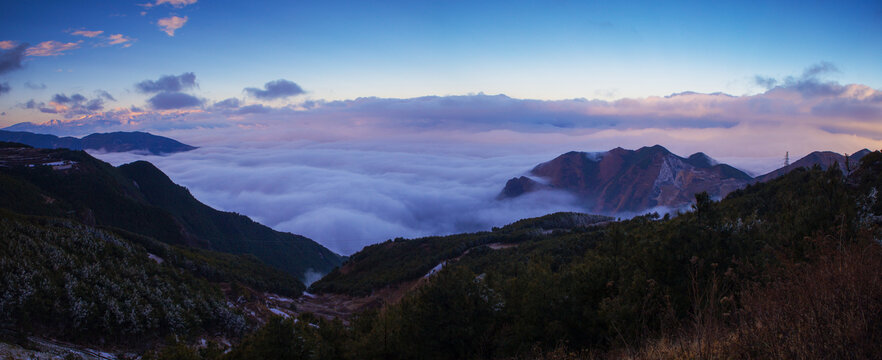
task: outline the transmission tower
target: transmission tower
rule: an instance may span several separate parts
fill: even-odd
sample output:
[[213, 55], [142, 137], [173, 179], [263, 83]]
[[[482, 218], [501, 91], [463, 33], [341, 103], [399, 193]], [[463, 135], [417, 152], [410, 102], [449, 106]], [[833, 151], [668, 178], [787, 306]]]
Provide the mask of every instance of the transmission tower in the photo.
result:
[[787, 152], [785, 152], [785, 158], [784, 160], [785, 166], [789, 166], [790, 165], [789, 156], [789, 151]]

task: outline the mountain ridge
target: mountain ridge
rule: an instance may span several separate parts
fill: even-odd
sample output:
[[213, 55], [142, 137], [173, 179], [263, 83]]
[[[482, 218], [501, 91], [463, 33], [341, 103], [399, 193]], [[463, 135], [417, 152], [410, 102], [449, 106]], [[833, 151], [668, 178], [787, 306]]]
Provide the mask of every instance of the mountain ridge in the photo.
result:
[[140, 151], [156, 155], [184, 152], [196, 149], [195, 147], [182, 143], [170, 138], [159, 136], [144, 132], [125, 132], [95, 133], [79, 138], [67, 136], [61, 137], [48, 134], [43, 134], [21, 131], [0, 130], [0, 141], [14, 142], [29, 145], [33, 147], [53, 149], [64, 148], [75, 150], [102, 150], [108, 152], [117, 152]]
[[838, 164], [840, 171], [847, 172], [856, 167], [861, 158], [872, 151], [865, 148], [854, 153], [848, 156], [848, 163], [844, 155], [830, 151], [814, 151], [801, 158], [793, 163], [756, 177], [759, 182], [765, 182], [790, 172], [795, 169], [802, 167], [810, 167], [816, 164], [822, 167], [822, 169], [826, 169], [834, 164]]
[[[672, 208], [683, 207], [691, 202], [695, 193], [706, 192], [712, 197], [721, 198], [733, 191], [755, 182], [765, 182], [798, 168], [818, 164], [825, 169], [837, 161], [843, 173], [847, 171], [845, 157], [831, 152], [814, 152], [787, 167], [756, 177], [729, 165], [718, 162], [703, 152], [697, 152], [685, 158], [672, 153], [661, 145], [656, 145], [632, 150], [617, 147], [606, 152], [588, 152], [570, 151], [551, 160], [537, 165], [526, 175], [509, 179], [496, 199], [501, 200], [540, 190], [562, 190], [575, 194], [589, 211], [604, 213], [639, 212], [661, 206]], [[855, 164], [870, 151], [865, 148], [848, 157], [850, 164]]]
[[527, 192], [543, 189], [558, 189], [572, 192], [585, 202], [589, 210], [604, 213], [627, 212], [639, 211], [658, 206], [677, 206], [690, 202], [694, 193], [707, 191], [713, 196], [721, 196], [744, 185], [751, 179], [749, 175], [731, 166], [718, 163], [703, 153], [697, 153], [685, 158], [676, 155], [659, 145], [632, 150], [628, 150], [618, 147], [603, 153], [567, 152], [550, 161], [536, 165], [529, 174], [549, 181], [544, 184], [525, 176], [509, 180], [500, 194], [501, 199], [515, 197]]

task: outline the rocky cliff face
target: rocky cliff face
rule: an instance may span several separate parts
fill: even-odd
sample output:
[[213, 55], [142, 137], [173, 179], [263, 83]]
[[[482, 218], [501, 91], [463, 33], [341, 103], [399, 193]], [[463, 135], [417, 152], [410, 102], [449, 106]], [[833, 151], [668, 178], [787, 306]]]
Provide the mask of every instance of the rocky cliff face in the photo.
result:
[[706, 191], [712, 196], [721, 197], [750, 182], [752, 178], [744, 172], [724, 164], [719, 164], [703, 153], [697, 153], [687, 158], [683, 158], [670, 152], [660, 145], [632, 150], [618, 148], [602, 153], [570, 152], [535, 167], [529, 175], [547, 180], [547, 185], [526, 176], [510, 179], [500, 195], [502, 199], [545, 188], [565, 190], [575, 194], [584, 200], [587, 207], [592, 211], [607, 213], [639, 211], [658, 206], [678, 207], [690, 203], [695, 193]]

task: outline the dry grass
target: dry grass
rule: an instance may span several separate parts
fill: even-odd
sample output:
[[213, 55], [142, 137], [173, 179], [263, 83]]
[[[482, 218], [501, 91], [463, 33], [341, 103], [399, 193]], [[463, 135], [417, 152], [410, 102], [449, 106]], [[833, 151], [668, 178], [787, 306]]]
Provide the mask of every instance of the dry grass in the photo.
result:
[[712, 322], [706, 318], [681, 334], [658, 339], [627, 355], [607, 354], [614, 358], [660, 359], [882, 359], [882, 247], [876, 242], [865, 242], [840, 248], [837, 242], [826, 239], [816, 239], [819, 249], [810, 263], [789, 263], [776, 274], [773, 281], [763, 286], [755, 285], [741, 292], [740, 309], [735, 315], [736, 319], [726, 326], [720, 318]]

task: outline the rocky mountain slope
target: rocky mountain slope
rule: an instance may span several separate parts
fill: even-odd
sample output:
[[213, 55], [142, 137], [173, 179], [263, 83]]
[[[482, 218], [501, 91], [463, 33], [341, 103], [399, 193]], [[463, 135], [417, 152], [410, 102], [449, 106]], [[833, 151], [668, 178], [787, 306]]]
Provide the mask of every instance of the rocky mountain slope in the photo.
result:
[[602, 153], [569, 152], [536, 167], [529, 173], [540, 181], [525, 176], [509, 180], [499, 198], [515, 197], [524, 193], [541, 189], [557, 189], [569, 191], [579, 196], [591, 211], [603, 213], [634, 212], [659, 206], [676, 207], [690, 203], [695, 193], [706, 192], [715, 197], [720, 197], [749, 183], [752, 179], [749, 175], [731, 166], [717, 163], [703, 153], [697, 153], [687, 158], [677, 156], [660, 145], [632, 150], [618, 148]]

